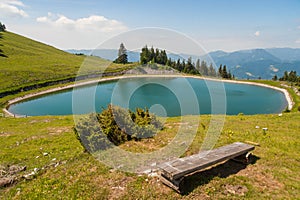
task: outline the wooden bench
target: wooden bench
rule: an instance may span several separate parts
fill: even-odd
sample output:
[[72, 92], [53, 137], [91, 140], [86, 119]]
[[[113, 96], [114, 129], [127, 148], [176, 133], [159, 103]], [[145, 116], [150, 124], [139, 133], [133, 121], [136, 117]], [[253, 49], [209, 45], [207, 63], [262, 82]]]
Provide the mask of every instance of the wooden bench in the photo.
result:
[[180, 184], [184, 178], [184, 177], [197, 171], [202, 170], [230, 159], [234, 159], [243, 160], [248, 163], [248, 156], [250, 155], [250, 151], [254, 150], [254, 146], [239, 142], [235, 143], [218, 148], [208, 151], [204, 151], [194, 155], [182, 158], [178, 158], [174, 160], [166, 162], [160, 165], [159, 164], [160, 175], [160, 179], [163, 183], [172, 188], [177, 192], [181, 193]]

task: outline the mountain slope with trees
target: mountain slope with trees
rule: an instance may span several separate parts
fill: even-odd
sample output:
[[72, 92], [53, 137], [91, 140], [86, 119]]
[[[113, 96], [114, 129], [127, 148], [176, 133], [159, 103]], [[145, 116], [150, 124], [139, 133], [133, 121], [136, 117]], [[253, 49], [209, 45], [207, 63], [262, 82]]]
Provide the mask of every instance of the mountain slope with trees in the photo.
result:
[[245, 50], [237, 51], [229, 53], [221, 51], [212, 52], [201, 58], [205, 59], [209, 56], [213, 59], [217, 66], [223, 63], [226, 64], [228, 69], [240, 79], [260, 79], [258, 78], [267, 79], [272, 79], [276, 74], [278, 78], [280, 76], [286, 71], [291, 71], [295, 70], [299, 72], [300, 70], [300, 49], [284, 48], [274, 48], [270, 49], [259, 49]]

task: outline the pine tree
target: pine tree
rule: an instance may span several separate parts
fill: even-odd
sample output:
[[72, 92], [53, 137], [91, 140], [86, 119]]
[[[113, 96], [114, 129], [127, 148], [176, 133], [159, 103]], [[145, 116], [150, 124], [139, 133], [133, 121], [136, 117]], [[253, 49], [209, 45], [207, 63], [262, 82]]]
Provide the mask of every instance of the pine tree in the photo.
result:
[[230, 71], [228, 73], [228, 78], [227, 76], [228, 79], [232, 79], [232, 75]]
[[228, 75], [226, 65], [223, 66], [222, 74], [222, 78], [223, 78], [227, 79], [228, 77]]
[[165, 50], [164, 50], [162, 51], [161, 52], [161, 63], [160, 64], [166, 65], [168, 58]]
[[123, 43], [121, 43], [119, 49], [118, 53], [118, 57], [123, 56], [121, 55], [126, 54], [126, 49]]
[[221, 78], [223, 78], [223, 75], [222, 64], [221, 64], [218, 70], [218, 73]]
[[147, 46], [146, 44], [146, 46], [142, 48], [142, 50], [140, 54], [140, 60], [141, 64], [146, 64], [151, 61], [150, 58], [151, 53], [150, 52]]
[[208, 76], [208, 68], [206, 62], [204, 60], [201, 62], [200, 69], [200, 73], [204, 76]]
[[161, 59], [160, 50], [157, 48], [156, 47], [155, 54], [155, 62], [159, 64], [161, 63]]
[[274, 75], [272, 79], [273, 81], [277, 81], [278, 78], [277, 75]]
[[297, 80], [297, 72], [295, 71], [291, 71], [288, 76], [288, 81], [291, 82], [296, 82]]
[[153, 47], [153, 45], [150, 50], [150, 58], [149, 58], [152, 62], [153, 60], [155, 64], [155, 51]]
[[5, 25], [0, 22], [0, 32], [2, 32], [6, 31], [6, 29]]
[[284, 72], [283, 81], [287, 81], [289, 76], [287, 71]]
[[120, 63], [124, 64], [128, 63], [127, 52], [127, 51], [123, 43], [122, 44], [121, 42], [120, 47], [118, 51], [118, 58], [113, 62], [117, 63]]
[[196, 64], [196, 70], [202, 75], [200, 72], [200, 59], [197, 59]]
[[214, 77], [216, 77], [216, 72], [215, 68], [214, 68], [212, 63], [211, 62], [209, 69], [208, 75]]

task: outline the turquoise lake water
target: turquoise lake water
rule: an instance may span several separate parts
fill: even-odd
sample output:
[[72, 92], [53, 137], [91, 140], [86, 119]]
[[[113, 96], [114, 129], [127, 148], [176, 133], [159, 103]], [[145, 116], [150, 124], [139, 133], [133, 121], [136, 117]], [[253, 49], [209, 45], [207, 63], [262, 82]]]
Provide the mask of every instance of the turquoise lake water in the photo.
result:
[[224, 114], [233, 115], [243, 113], [248, 115], [255, 114], [261, 114], [278, 113], [286, 108], [287, 102], [283, 93], [269, 88], [243, 84], [227, 83], [190, 78], [129, 78], [117, 81], [103, 82], [96, 85], [91, 85], [50, 94], [18, 103], [10, 106], [9, 111], [18, 115], [38, 116], [47, 115], [64, 115], [90, 113], [95, 111], [99, 112], [110, 103], [134, 110], [136, 107], [149, 108], [151, 112], [161, 116], [173, 116], [203, 114]]

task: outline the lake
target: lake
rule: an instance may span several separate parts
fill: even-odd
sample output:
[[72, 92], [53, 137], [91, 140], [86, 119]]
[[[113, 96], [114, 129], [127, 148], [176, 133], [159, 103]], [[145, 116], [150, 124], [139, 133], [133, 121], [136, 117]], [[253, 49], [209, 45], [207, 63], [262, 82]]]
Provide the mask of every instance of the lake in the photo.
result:
[[287, 100], [282, 92], [269, 88], [244, 84], [240, 84], [192, 78], [185, 78], [179, 77], [177, 78], [133, 78], [121, 79], [117, 81], [102, 82], [96, 85], [90, 85], [81, 87], [71, 90], [66, 90], [41, 96], [11, 105], [8, 110], [12, 113], [19, 115], [35, 116], [52, 115], [64, 115], [90, 113], [95, 111], [99, 112], [110, 103], [134, 110], [136, 107], [147, 108], [152, 112], [160, 116], [175, 116], [205, 114], [222, 114], [235, 115], [241, 113], [249, 115], [256, 114], [265, 114], [282, 112], [287, 106]]

